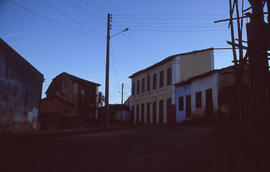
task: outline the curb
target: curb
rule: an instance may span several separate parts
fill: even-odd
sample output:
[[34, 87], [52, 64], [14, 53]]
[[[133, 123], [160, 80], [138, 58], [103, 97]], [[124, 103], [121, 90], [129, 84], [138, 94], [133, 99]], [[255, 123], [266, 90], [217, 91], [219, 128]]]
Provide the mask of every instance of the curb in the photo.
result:
[[124, 130], [129, 128], [129, 126], [121, 126], [117, 127], [112, 127], [108, 129], [106, 129], [103, 127], [87, 129], [68, 130], [49, 131], [43, 131], [20, 133], [0, 133], [0, 142], [2, 143], [17, 140], [29, 140], [43, 138], [56, 138], [60, 137], [76, 135], [80, 135], [94, 133], [109, 132], [113, 131]]

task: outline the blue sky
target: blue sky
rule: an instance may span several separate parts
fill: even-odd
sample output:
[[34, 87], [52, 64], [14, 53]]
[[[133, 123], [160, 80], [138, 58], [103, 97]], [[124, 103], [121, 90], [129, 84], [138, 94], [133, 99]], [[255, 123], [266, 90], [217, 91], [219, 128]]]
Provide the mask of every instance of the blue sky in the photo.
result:
[[[230, 33], [227, 23], [213, 24], [214, 20], [228, 18], [228, 0], [195, 0], [191, 1], [173, 0], [72, 0], [0, 0], [0, 37], [4, 40], [34, 66], [45, 76], [45, 81], [43, 87], [43, 94], [53, 78], [62, 72], [66, 72], [91, 81], [96, 82], [101, 84], [100, 91], [104, 92], [105, 78], [106, 32], [107, 12], [113, 13], [111, 34], [113, 35], [128, 26], [130, 30], [111, 39], [110, 88], [110, 103], [120, 103], [121, 97], [121, 82], [125, 84], [124, 94], [125, 100], [130, 93], [131, 86], [129, 76], [137, 71], [149, 66], [171, 55], [196, 50], [213, 47], [219, 48], [230, 47], [226, 44], [226, 40], [230, 40]], [[231, 65], [232, 55], [230, 50], [223, 51], [215, 51], [215, 68], [220, 68]], [[15, 2], [18, 6], [10, 2]]]

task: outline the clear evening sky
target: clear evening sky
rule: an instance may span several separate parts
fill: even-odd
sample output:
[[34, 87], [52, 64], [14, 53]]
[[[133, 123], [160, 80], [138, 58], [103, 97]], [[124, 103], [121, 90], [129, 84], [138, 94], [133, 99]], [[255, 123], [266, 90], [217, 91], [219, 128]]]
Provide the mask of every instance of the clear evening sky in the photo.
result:
[[[113, 14], [111, 34], [117, 33], [127, 27], [130, 31], [122, 33], [111, 40], [110, 86], [110, 103], [120, 103], [121, 97], [121, 82], [125, 84], [124, 94], [125, 100], [130, 93], [130, 89], [131, 85], [128, 76], [165, 58], [171, 55], [212, 47], [219, 48], [230, 47], [226, 44], [226, 40], [230, 40], [230, 31], [228, 28], [228, 23], [214, 24], [215, 20], [228, 18], [229, 14], [228, 10], [229, 4], [229, 0], [195, 0], [191, 1], [183, 0], [0, 0], [0, 37], [4, 40], [36, 68], [45, 75], [45, 81], [43, 87], [43, 94], [53, 78], [62, 72], [66, 72], [91, 81], [96, 82], [101, 84], [100, 90], [104, 93], [105, 77], [106, 33], [107, 13], [109, 12]], [[232, 64], [232, 54], [230, 50], [220, 50], [215, 52], [215, 68], [218, 69]], [[244, 7], [248, 7], [247, 0]]]

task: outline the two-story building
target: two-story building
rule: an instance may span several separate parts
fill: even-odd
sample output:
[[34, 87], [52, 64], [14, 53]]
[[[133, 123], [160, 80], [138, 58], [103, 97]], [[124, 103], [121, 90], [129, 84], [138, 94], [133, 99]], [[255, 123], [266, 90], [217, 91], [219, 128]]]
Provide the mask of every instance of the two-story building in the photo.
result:
[[34, 130], [39, 128], [39, 124], [38, 119], [40, 102], [41, 100], [42, 88], [44, 77], [40, 72], [27, 61], [4, 41], [0, 38], [0, 131], [3, 130]]
[[97, 103], [98, 99], [97, 97], [99, 84], [86, 80], [77, 77], [67, 73], [63, 72], [54, 78], [48, 88], [46, 92], [46, 97], [42, 101], [40, 110], [42, 115], [42, 118], [46, 118], [46, 115], [50, 114], [54, 114], [61, 117], [61, 118], [68, 119], [81, 118], [87, 121], [87, 120], [96, 119], [97, 117]]
[[194, 76], [208, 72], [214, 69], [214, 56], [213, 47], [208, 49], [200, 50], [191, 52], [178, 54], [170, 56], [159, 62], [147, 68], [137, 72], [130, 76], [132, 84], [132, 94], [130, 98], [130, 105], [133, 112], [133, 119], [134, 123], [173, 123], [176, 121], [175, 110], [175, 84], [189, 79]]

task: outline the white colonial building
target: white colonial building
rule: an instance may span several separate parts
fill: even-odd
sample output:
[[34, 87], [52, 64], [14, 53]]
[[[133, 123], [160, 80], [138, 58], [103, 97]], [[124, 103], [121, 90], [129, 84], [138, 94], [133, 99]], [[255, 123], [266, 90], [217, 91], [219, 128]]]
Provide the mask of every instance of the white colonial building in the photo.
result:
[[129, 101], [130, 103], [130, 107], [133, 112], [133, 116], [132, 116], [134, 123], [176, 123], [176, 109], [175, 105], [178, 100], [175, 95], [176, 91], [175, 87], [176, 88], [175, 84], [181, 82], [186, 81], [190, 78], [210, 71], [214, 70], [214, 55], [213, 48], [179, 54], [170, 56], [159, 62], [147, 68], [137, 72], [130, 76], [132, 84], [132, 94]]

